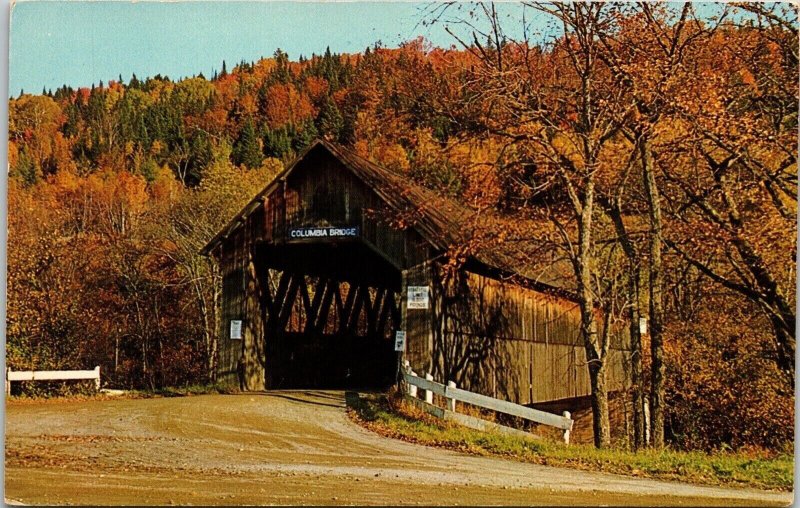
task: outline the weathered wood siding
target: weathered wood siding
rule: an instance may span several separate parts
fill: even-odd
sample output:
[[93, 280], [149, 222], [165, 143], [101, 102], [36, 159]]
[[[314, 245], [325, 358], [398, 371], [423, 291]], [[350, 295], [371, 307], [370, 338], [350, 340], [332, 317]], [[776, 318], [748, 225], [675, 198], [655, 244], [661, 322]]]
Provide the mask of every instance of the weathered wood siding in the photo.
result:
[[268, 196], [263, 213], [257, 214], [264, 219], [263, 240], [277, 244], [287, 241], [286, 235], [289, 228], [298, 227], [357, 226], [359, 230], [359, 239], [399, 269], [416, 265], [428, 259], [430, 255], [429, 245], [414, 229], [400, 230], [390, 223], [398, 218], [390, 214], [383, 202], [373, 190], [328, 153], [321, 149], [309, 153], [286, 179], [285, 186]]
[[[406, 348], [404, 356], [409, 362], [413, 370], [422, 376], [428, 372], [432, 372], [433, 329], [435, 323], [432, 317], [435, 313], [435, 309], [407, 309], [407, 286], [428, 286], [432, 291], [433, 281], [433, 268], [432, 263], [426, 262], [403, 271], [403, 285], [401, 291], [404, 330], [406, 331]], [[433, 298], [431, 303], [433, 307]]]
[[242, 340], [230, 340], [230, 321], [236, 319], [243, 319], [243, 304], [245, 293], [244, 260], [240, 253], [243, 235], [234, 233], [220, 247], [219, 258], [222, 280], [221, 316], [218, 334], [218, 379], [220, 383], [239, 385], [237, 366], [242, 353]]
[[[463, 270], [457, 280], [435, 286], [434, 322], [432, 356], [434, 375], [437, 379], [456, 382], [460, 387], [521, 404], [526, 404], [585, 396], [591, 392], [584, 348], [580, 334], [580, 312], [577, 303]], [[623, 389], [626, 377], [623, 362], [626, 353], [622, 335], [617, 335], [612, 343], [613, 349], [609, 352], [608, 385], [610, 390]]]
[[[222, 292], [220, 329], [218, 333], [218, 381], [223, 384], [235, 385], [248, 390], [259, 390], [264, 388], [263, 322], [259, 299], [262, 291], [260, 278], [257, 273], [253, 247], [263, 228], [262, 216], [253, 213], [250, 220], [234, 231], [221, 245], [219, 255], [223, 288]], [[242, 320], [242, 339], [230, 339], [230, 320]]]

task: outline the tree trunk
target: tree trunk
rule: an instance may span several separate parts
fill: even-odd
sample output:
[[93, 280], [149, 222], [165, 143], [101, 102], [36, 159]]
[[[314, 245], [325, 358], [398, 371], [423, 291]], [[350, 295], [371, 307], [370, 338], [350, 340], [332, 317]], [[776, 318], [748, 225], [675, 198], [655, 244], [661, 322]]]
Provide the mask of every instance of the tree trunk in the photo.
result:
[[595, 353], [589, 358], [590, 348], [587, 347], [587, 357], [589, 360], [589, 368], [591, 388], [591, 400], [593, 419], [594, 443], [597, 448], [605, 448], [609, 446], [611, 442], [610, 435], [610, 428], [608, 398], [606, 384], [606, 367], [604, 359], [599, 359]]
[[641, 269], [637, 262], [636, 266], [631, 266], [631, 271], [628, 283], [628, 291], [630, 300], [628, 313], [631, 349], [631, 372], [633, 415], [633, 439], [634, 449], [639, 449], [645, 446], [645, 427], [644, 406], [646, 398], [644, 391], [642, 357], [642, 343], [639, 325], [640, 314], [638, 298], [638, 282]]
[[211, 284], [212, 292], [212, 302], [211, 309], [213, 313], [213, 329], [211, 335], [211, 352], [208, 359], [208, 367], [210, 374], [210, 381], [214, 384], [217, 380], [218, 348], [218, 341], [221, 324], [220, 290], [221, 282], [221, 277], [217, 263], [210, 261], [212, 278]]
[[629, 271], [626, 286], [628, 304], [627, 313], [629, 328], [631, 355], [630, 365], [631, 373], [631, 384], [633, 411], [633, 444], [635, 450], [645, 446], [645, 426], [644, 407], [645, 401], [642, 360], [642, 344], [639, 323], [640, 314], [639, 301], [639, 282], [641, 278], [641, 265], [638, 253], [623, 222], [621, 208], [619, 200], [615, 198], [614, 203], [604, 199], [603, 204], [611, 219], [627, 260]]
[[594, 444], [598, 448], [608, 447], [610, 443], [610, 426], [608, 404], [608, 396], [606, 386], [605, 349], [600, 343], [597, 327], [597, 320], [595, 309], [594, 294], [592, 290], [592, 272], [593, 268], [591, 236], [592, 232], [592, 217], [594, 205], [594, 183], [590, 177], [586, 187], [582, 207], [579, 214], [579, 242], [578, 257], [575, 263], [578, 278], [578, 296], [580, 303], [583, 336], [590, 378], [593, 421]]
[[195, 279], [194, 283], [195, 294], [203, 325], [203, 334], [204, 352], [206, 356], [206, 363], [207, 369], [205, 378], [209, 383], [213, 382], [212, 337], [215, 332], [211, 328], [210, 310], [206, 302], [206, 296], [204, 293], [204, 288], [197, 273], [192, 275]]
[[664, 447], [664, 398], [663, 325], [664, 321], [663, 300], [662, 232], [662, 221], [659, 192], [655, 177], [649, 139], [645, 133], [640, 140], [639, 146], [650, 221], [649, 309], [650, 314], [651, 368], [651, 391], [650, 395], [651, 423], [651, 443], [654, 448]]

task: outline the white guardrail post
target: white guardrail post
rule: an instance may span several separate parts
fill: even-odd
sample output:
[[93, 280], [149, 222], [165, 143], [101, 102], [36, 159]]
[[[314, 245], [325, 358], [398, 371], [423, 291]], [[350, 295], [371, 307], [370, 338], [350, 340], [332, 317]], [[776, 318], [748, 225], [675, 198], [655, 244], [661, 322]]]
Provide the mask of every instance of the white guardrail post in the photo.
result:
[[[434, 394], [432, 390], [425, 390], [425, 402], [429, 404], [433, 404], [433, 396]], [[425, 379], [429, 381], [433, 381], [434, 379], [432, 375], [433, 374], [427, 373], [425, 375]]]
[[[568, 428], [564, 430], [563, 435], [563, 440], [565, 444], [569, 444], [571, 429], [572, 428]], [[571, 419], [571, 413], [568, 411], [563, 411], [562, 415], [564, 418]]]
[[[406, 380], [406, 392], [412, 397], [417, 398], [417, 388], [414, 384], [410, 383]], [[410, 363], [407, 359], [403, 361], [404, 372], [412, 376], [416, 376], [416, 374], [411, 368]]]
[[[409, 395], [415, 398], [418, 397], [418, 388], [415, 384], [410, 384], [409, 389]], [[412, 370], [408, 372], [411, 374], [409, 375], [416, 376], [418, 375]]]
[[[447, 401], [447, 409], [453, 412], [457, 411], [456, 410], [456, 399], [448, 396]], [[455, 388], [457, 387], [456, 383], [452, 381], [448, 381], [447, 385], [449, 389], [450, 388]]]

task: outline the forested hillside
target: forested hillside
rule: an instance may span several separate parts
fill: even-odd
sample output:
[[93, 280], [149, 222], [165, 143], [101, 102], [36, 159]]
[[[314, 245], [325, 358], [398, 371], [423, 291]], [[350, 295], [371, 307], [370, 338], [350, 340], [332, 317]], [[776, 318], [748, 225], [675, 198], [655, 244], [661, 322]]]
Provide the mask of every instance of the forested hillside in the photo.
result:
[[[593, 3], [587, 10], [556, 7], [545, 13], [564, 25], [567, 35], [546, 46], [507, 39], [492, 12], [485, 12], [492, 31], [449, 49], [433, 48], [420, 38], [394, 50], [375, 46], [359, 54], [325, 54], [292, 61], [280, 50], [260, 61], [221, 67], [220, 73], [174, 81], [164, 76], [120, 78], [86, 88], [64, 87], [10, 100], [7, 363], [13, 369], [72, 369], [101, 365], [110, 386], [126, 388], [213, 382], [220, 283], [214, 264], [197, 252], [256, 192], [317, 136], [337, 141], [388, 168], [474, 208], [506, 216], [509, 230], [487, 232], [467, 245], [453, 245], [455, 262], [481, 242], [539, 241], [543, 259], [564, 258], [575, 268], [573, 286], [587, 309], [602, 308], [606, 317], [631, 330], [636, 351], [631, 395], [638, 403], [647, 397], [664, 425], [666, 442], [688, 448], [757, 446], [778, 449], [792, 440], [794, 395], [798, 76], [796, 19], [778, 8], [752, 7], [747, 22], [700, 22], [689, 12], [673, 14], [658, 7], [612, 8]], [[603, 326], [586, 313], [587, 350], [603, 361]], [[640, 318], [647, 318], [647, 333], [639, 334]]]

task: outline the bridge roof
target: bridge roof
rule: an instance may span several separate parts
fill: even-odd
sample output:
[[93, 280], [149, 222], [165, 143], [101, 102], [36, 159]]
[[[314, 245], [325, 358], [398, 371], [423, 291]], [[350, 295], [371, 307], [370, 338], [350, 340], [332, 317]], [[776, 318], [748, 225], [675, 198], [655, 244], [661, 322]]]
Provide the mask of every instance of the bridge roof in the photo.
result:
[[413, 182], [410, 178], [373, 163], [341, 145], [322, 139], [317, 139], [268, 184], [203, 247], [201, 254], [208, 255], [262, 205], [264, 198], [276, 191], [301, 162], [314, 150], [325, 149], [369, 187], [397, 214], [397, 222], [402, 223], [402, 227], [413, 228], [431, 245], [442, 252], [455, 248], [464, 253], [466, 258], [524, 285], [574, 299], [569, 288], [569, 267], [565, 262], [533, 263], [539, 245], [533, 240], [520, 239], [510, 240], [502, 238], [503, 233], [520, 227], [519, 221], [504, 219], [493, 212], [475, 210]]

